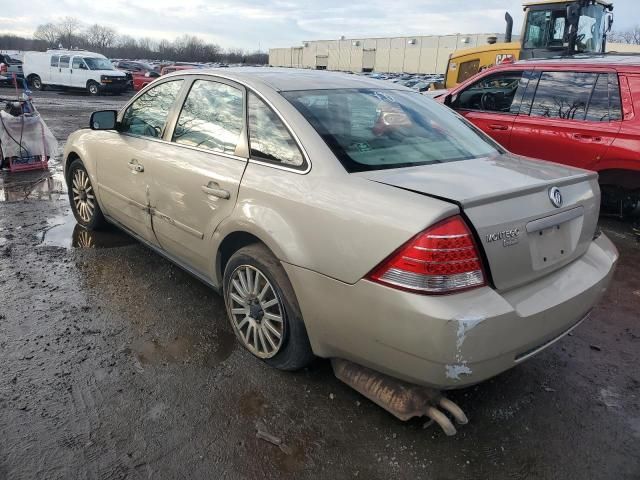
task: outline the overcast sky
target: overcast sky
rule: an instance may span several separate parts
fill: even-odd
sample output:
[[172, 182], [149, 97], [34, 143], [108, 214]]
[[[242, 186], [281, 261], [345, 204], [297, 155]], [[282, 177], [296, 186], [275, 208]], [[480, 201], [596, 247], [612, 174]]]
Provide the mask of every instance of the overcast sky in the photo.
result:
[[[106, 0], [100, 1], [76, 0], [31, 0], [27, 3], [14, 0], [0, 0], [0, 32], [31, 36], [38, 24], [54, 21], [67, 15], [74, 16], [88, 24], [97, 23], [111, 26], [121, 33], [139, 37], [166, 38], [170, 40], [185, 33], [194, 34], [227, 48], [236, 47], [251, 50], [300, 45], [303, 40], [329, 39], [341, 37], [394, 36], [463, 33], [504, 32], [504, 13], [507, 9], [515, 18], [514, 33], [519, 33], [522, 23], [521, 0], [325, 0], [307, 1], [285, 0]], [[614, 0], [614, 29], [621, 30], [640, 24], [640, 0]]]

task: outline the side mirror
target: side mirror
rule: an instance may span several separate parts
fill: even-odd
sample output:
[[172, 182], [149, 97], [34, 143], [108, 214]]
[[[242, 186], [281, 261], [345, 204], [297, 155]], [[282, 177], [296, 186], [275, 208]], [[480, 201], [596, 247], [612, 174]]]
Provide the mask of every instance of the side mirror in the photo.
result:
[[452, 103], [452, 96], [451, 94], [447, 94], [444, 100], [444, 105], [448, 107], [451, 107]]
[[90, 128], [93, 130], [115, 130], [117, 123], [117, 111], [113, 110], [105, 110], [101, 111], [93, 112], [90, 119]]
[[613, 18], [613, 14], [609, 13], [607, 15], [607, 20], [606, 32], [607, 34], [611, 32], [613, 24], [614, 19]]

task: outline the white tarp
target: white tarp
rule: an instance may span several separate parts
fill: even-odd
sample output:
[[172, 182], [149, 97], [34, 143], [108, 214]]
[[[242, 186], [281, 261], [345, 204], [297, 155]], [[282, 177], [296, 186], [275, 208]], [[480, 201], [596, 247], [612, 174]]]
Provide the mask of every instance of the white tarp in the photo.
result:
[[4, 158], [11, 157], [23, 157], [43, 155], [50, 158], [55, 158], [58, 154], [58, 142], [40, 116], [21, 116], [15, 117], [4, 111], [0, 111], [0, 146]]

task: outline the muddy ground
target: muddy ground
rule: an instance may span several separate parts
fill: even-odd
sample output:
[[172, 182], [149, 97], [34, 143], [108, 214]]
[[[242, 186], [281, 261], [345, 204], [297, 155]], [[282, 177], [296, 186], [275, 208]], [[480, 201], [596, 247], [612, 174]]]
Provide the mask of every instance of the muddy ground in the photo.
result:
[[[471, 422], [450, 438], [423, 420], [401, 423], [335, 379], [326, 360], [298, 373], [283, 373], [267, 367], [237, 346], [225, 314], [222, 300], [205, 285], [117, 230], [91, 235], [74, 226], [57, 163], [53, 162], [50, 171], [0, 175], [0, 334], [0, 479], [246, 478], [483, 479], [640, 479], [640, 248], [629, 223], [603, 216], [601, 225], [618, 247], [622, 256], [612, 287], [591, 317], [572, 334], [528, 362], [481, 385], [448, 394], [468, 412]], [[36, 95], [36, 104], [61, 144], [71, 131], [87, 124], [91, 110], [120, 107], [128, 97], [91, 98], [73, 94], [45, 92]], [[284, 441], [282, 449], [255, 436], [259, 427]]]

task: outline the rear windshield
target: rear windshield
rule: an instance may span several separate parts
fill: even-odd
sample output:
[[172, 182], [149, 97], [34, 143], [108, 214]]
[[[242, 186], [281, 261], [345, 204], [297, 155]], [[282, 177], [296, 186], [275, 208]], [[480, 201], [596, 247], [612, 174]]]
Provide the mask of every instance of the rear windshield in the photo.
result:
[[349, 172], [353, 172], [405, 167], [470, 159], [496, 155], [504, 152], [499, 146], [449, 109], [418, 93], [393, 90], [356, 89], [337, 89], [286, 92], [282, 93], [313, 126]]

